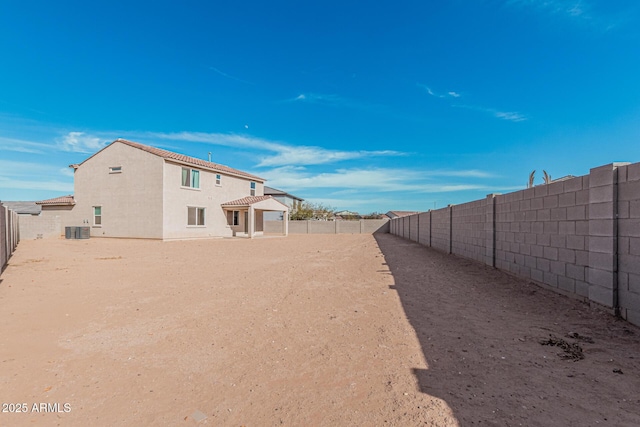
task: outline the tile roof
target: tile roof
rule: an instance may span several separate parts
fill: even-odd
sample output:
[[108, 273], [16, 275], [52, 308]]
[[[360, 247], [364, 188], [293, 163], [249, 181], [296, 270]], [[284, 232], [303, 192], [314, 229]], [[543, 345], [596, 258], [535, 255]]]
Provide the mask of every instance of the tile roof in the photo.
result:
[[222, 204], [221, 206], [246, 206], [250, 205], [266, 200], [274, 198], [271, 196], [249, 196], [243, 198], [227, 202]]
[[263, 193], [266, 195], [283, 196], [287, 196], [296, 200], [303, 201], [305, 200], [288, 193], [281, 190], [270, 187], [265, 185]]
[[34, 202], [38, 205], [75, 205], [74, 195], [66, 195], [68, 196], [63, 196], [55, 198], [40, 201]]
[[192, 157], [169, 151], [146, 145], [119, 138], [110, 144], [120, 143], [139, 149], [168, 160], [174, 160], [178, 162], [210, 169], [214, 171], [242, 177], [263, 182], [266, 180], [262, 178], [224, 165], [214, 163]]

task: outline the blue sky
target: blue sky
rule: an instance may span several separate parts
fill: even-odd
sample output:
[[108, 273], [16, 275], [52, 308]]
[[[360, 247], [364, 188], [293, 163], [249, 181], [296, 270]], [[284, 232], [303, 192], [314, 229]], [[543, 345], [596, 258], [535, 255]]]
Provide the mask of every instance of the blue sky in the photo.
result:
[[529, 171], [538, 170], [536, 183], [541, 183], [543, 168], [553, 177], [588, 174], [590, 168], [617, 161], [640, 162], [640, 2], [607, 0], [481, 0], [366, 2], [356, 1], [132, 2], [26, 1], [4, 0], [0, 10], [0, 200], [38, 200], [73, 193], [73, 177], [68, 165], [78, 163], [113, 140], [120, 137], [205, 159], [210, 151], [214, 161], [267, 178], [267, 184], [314, 202], [363, 213], [393, 210], [425, 210], [525, 188]]

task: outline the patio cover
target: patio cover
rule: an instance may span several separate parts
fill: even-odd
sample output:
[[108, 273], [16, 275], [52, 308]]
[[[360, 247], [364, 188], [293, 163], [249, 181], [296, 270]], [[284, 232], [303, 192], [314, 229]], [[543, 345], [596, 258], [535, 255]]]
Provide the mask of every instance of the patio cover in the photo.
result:
[[220, 206], [226, 210], [248, 210], [248, 234], [251, 239], [255, 236], [255, 210], [268, 211], [276, 211], [283, 212], [283, 234], [288, 236], [288, 206], [282, 203], [270, 196], [250, 196], [224, 203]]

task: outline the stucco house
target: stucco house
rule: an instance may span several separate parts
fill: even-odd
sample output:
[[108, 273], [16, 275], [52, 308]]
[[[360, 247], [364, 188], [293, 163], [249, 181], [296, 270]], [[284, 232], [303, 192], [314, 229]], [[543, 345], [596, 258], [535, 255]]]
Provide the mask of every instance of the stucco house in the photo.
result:
[[[160, 239], [164, 240], [194, 238], [244, 236], [251, 237], [264, 233], [263, 216], [266, 211], [283, 212], [287, 218], [288, 207], [270, 196], [263, 195], [264, 179], [248, 173], [222, 165], [122, 139], [118, 139], [79, 164], [70, 165], [74, 170], [74, 194], [64, 202], [72, 201], [71, 210], [65, 212], [63, 226], [90, 226], [92, 237], [115, 237]], [[285, 236], [288, 232], [287, 221], [283, 221], [282, 232]], [[41, 201], [41, 206], [48, 206], [48, 201]]]
[[[295, 212], [301, 205], [304, 200], [287, 192], [264, 185], [264, 195], [270, 195], [275, 199], [288, 206], [291, 213]], [[282, 220], [283, 218], [282, 212], [265, 212], [264, 219], [267, 220]]]

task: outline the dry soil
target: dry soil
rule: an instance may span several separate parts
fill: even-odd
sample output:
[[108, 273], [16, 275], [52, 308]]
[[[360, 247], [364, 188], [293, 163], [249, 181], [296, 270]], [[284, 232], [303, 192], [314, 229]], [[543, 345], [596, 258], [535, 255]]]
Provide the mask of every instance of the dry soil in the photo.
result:
[[640, 426], [640, 329], [579, 302], [476, 263], [428, 249], [387, 234], [377, 235], [293, 235], [286, 237], [167, 242], [111, 239], [22, 241], [0, 279], [0, 426], [136, 426], [157, 425], [180, 426], [419, 426]]

